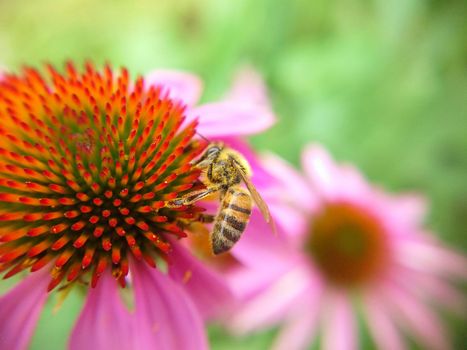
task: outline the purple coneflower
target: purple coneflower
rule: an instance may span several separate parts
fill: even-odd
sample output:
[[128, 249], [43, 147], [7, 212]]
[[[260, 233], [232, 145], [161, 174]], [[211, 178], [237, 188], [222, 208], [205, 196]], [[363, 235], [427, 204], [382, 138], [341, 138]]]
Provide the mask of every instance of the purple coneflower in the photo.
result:
[[304, 178], [283, 161], [275, 157], [269, 156], [264, 164], [276, 181], [269, 181], [268, 203], [278, 225], [280, 236], [276, 239], [263, 233], [266, 229], [260, 220], [252, 220], [250, 230], [231, 252], [241, 264], [231, 264], [229, 270], [232, 285], [242, 302], [236, 306], [233, 317], [227, 323], [235, 333], [241, 334], [279, 324], [283, 324], [273, 349], [307, 349], [319, 335], [322, 349], [358, 349], [358, 318], [362, 316], [378, 348], [391, 350], [404, 348], [403, 335], [408, 335], [425, 347], [431, 349], [447, 349], [449, 345], [442, 323], [433, 306], [447, 306], [457, 310], [466, 308], [462, 294], [449, 282], [467, 278], [466, 258], [445, 247], [431, 234], [423, 229], [422, 222], [425, 215], [424, 201], [417, 195], [391, 195], [367, 183], [361, 174], [352, 166], [336, 164], [321, 146], [314, 145], [306, 148], [303, 159], [306, 176]]
[[[206, 349], [207, 344], [202, 321], [213, 313], [213, 307], [229, 296], [229, 290], [217, 273], [203, 265], [180, 243], [203, 209], [196, 205], [174, 209], [165, 208], [165, 203], [199, 186], [198, 173], [189, 163], [205, 148], [206, 142], [193, 140], [197, 131], [207, 137], [243, 135], [269, 127], [275, 119], [271, 114], [254, 106], [225, 101], [198, 107], [193, 106], [201, 91], [200, 80], [190, 74], [170, 71], [156, 71], [131, 83], [125, 68], [116, 75], [109, 66], [98, 72], [90, 63], [81, 73], [70, 63], [63, 74], [48, 65], [46, 75], [28, 67], [19, 75], [4, 73], [0, 83], [0, 267], [4, 279], [17, 274], [25, 278], [0, 298], [0, 348], [24, 349], [28, 344], [47, 296], [53, 290], [65, 291], [74, 286], [88, 288], [87, 300], [68, 343], [71, 349]], [[118, 288], [129, 284], [134, 293], [134, 310], [128, 310], [120, 299]]]

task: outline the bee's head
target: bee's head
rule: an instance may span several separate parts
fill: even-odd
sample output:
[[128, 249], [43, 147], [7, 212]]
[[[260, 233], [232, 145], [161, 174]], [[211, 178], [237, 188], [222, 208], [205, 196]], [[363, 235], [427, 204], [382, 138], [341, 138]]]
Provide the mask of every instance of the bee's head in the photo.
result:
[[205, 157], [208, 158], [216, 158], [223, 148], [224, 147], [222, 143], [216, 143], [218, 142], [209, 144], [204, 154]]
[[214, 143], [210, 143], [201, 157], [196, 163], [197, 167], [202, 167], [207, 166], [216, 160], [224, 147], [225, 146], [221, 143], [217, 142], [212, 142]]

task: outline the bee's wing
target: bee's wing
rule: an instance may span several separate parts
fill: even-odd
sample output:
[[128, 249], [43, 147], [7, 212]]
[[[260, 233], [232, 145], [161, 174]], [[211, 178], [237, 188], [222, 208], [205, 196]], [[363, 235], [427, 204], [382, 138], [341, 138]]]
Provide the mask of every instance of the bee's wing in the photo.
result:
[[242, 179], [250, 193], [254, 201], [260, 210], [266, 222], [270, 225], [272, 230], [275, 235], [276, 232], [276, 228], [268, 207], [267, 205], [261, 196], [257, 191], [250, 179], [244, 171], [240, 167], [236, 165], [238, 170], [241, 175]]

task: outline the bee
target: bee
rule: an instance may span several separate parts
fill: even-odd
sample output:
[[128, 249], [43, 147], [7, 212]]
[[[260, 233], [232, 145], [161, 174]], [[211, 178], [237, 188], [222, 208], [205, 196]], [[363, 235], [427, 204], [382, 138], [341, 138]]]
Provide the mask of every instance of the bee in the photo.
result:
[[[252, 211], [252, 200], [256, 203], [266, 222], [275, 230], [273, 221], [267, 205], [255, 188], [250, 179], [251, 175], [251, 169], [246, 159], [237, 152], [227, 147], [222, 142], [214, 142], [209, 144], [206, 150], [199, 159], [193, 165], [202, 171], [201, 180], [206, 188], [194, 191], [182, 197], [172, 200], [168, 205], [173, 207], [192, 204], [214, 193], [219, 193], [220, 207], [217, 214], [214, 218], [214, 223], [211, 235], [212, 252], [217, 255], [230, 250], [239, 239], [246, 228]], [[247, 189], [241, 187], [242, 182], [246, 185]]]

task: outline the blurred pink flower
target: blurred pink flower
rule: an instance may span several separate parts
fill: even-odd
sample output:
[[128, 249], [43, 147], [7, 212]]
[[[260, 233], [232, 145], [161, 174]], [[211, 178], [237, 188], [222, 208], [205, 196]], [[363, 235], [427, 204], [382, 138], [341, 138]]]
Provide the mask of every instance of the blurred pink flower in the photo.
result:
[[[26, 349], [49, 291], [59, 285], [65, 276], [70, 282], [87, 273], [91, 275], [93, 288], [89, 289], [86, 302], [71, 335], [69, 347], [76, 350], [93, 348], [104, 349], [204, 349], [208, 347], [202, 320], [214, 316], [217, 307], [230, 299], [230, 290], [221, 275], [193, 256], [181, 241], [172, 237], [184, 234], [157, 216], [147, 216], [146, 206], [139, 207], [136, 233], [140, 236], [121, 238], [128, 234], [117, 225], [128, 214], [123, 207], [122, 218], [118, 214], [113, 222], [111, 216], [103, 234], [95, 224], [99, 221], [93, 216], [88, 217], [89, 207], [74, 207], [76, 200], [67, 194], [86, 202], [98, 186], [104, 186], [102, 192], [111, 195], [113, 187], [105, 191], [110, 180], [94, 178], [95, 170], [92, 163], [88, 173], [82, 173], [82, 165], [78, 165], [80, 179], [63, 182], [48, 171], [44, 176], [51, 180], [50, 186], [43, 189], [34, 184], [36, 173], [30, 176], [33, 190], [39, 189], [48, 199], [41, 199], [41, 204], [54, 203], [46, 213], [38, 216], [36, 209], [30, 216], [8, 212], [11, 202], [16, 200], [15, 194], [1, 194], [1, 218], [5, 224], [0, 231], [0, 271], [9, 270], [8, 276], [33, 266], [33, 272], [0, 298], [0, 349]], [[102, 107], [108, 113], [115, 111], [127, 112], [137, 105], [122, 106], [128, 75], [114, 78], [108, 69], [100, 75], [88, 64], [85, 79], [70, 64], [67, 69], [69, 83], [52, 70], [53, 84], [48, 88], [36, 70], [27, 70], [24, 77], [7, 77], [0, 87], [0, 114], [14, 118], [23, 118], [24, 108], [30, 111], [36, 107], [34, 123], [48, 122], [50, 111], [56, 108], [70, 117], [82, 116], [80, 123], [92, 129], [101, 127], [111, 137], [117, 137], [116, 146], [128, 141], [114, 134], [123, 125], [131, 125], [117, 119], [105, 121], [108, 125], [93, 125], [92, 115], [87, 120], [80, 111], [92, 111]], [[158, 132], [169, 139], [177, 132], [179, 142], [194, 134], [194, 129], [205, 137], [213, 138], [242, 136], [263, 130], [274, 123], [274, 114], [256, 103], [244, 103], [233, 98], [220, 102], [194, 107], [201, 92], [201, 84], [198, 78], [188, 73], [164, 70], [153, 72], [130, 88], [139, 94], [153, 87], [162, 96], [166, 93], [175, 103], [175, 110], [166, 113], [176, 114], [177, 121], [165, 123]], [[95, 152], [93, 134], [72, 134], [69, 138], [60, 136], [67, 132], [67, 125], [54, 122], [44, 132], [54, 132], [50, 136], [41, 134], [37, 140], [39, 150], [50, 147], [53, 156], [56, 136], [68, 148], [67, 142], [75, 142], [80, 153], [75, 159], [59, 158], [58, 162], [31, 151], [26, 141], [24, 154], [27, 161], [39, 163], [50, 160], [49, 167], [65, 166]], [[9, 186], [14, 191], [24, 178], [17, 174], [15, 166], [29, 166], [17, 163], [13, 167], [7, 152], [2, 152], [1, 169], [5, 167], [10, 171], [2, 175], [1, 187]], [[121, 301], [118, 291], [118, 284], [129, 283], [134, 292], [134, 310], [130, 311]], [[155, 248], [159, 255], [168, 260], [167, 274], [151, 267], [154, 262], [148, 252]], [[24, 199], [18, 197], [22, 204], [18, 209], [26, 213], [36, 202], [35, 195], [31, 194]], [[104, 79], [115, 82], [118, 98], [111, 97], [113, 91], [97, 90]], [[155, 200], [149, 196], [145, 200], [152, 205], [166, 197], [160, 176]], [[1, 133], [17, 145], [23, 134], [9, 135], [16, 130], [6, 123], [7, 132]], [[29, 90], [24, 95], [29, 99], [25, 105], [21, 100], [15, 105], [16, 91]], [[127, 197], [123, 188], [121, 199], [110, 198], [109, 207], [121, 205]], [[108, 158], [110, 167], [122, 160], [124, 170], [132, 155], [118, 159]], [[93, 258], [94, 246], [86, 245], [87, 240], [102, 246], [97, 257]], [[65, 209], [64, 220], [76, 219], [61, 225], [56, 214]], [[89, 218], [92, 237], [82, 230]], [[63, 196], [56, 204], [57, 195], [49, 195], [49, 188]], [[175, 224], [179, 214], [167, 212]], [[181, 191], [186, 187], [182, 182], [172, 190]], [[22, 130], [30, 132], [27, 116]], [[177, 156], [190, 160], [191, 154], [186, 152]], [[105, 197], [103, 202], [97, 199], [93, 202], [97, 207], [105, 203]], [[138, 195], [133, 195], [131, 203], [141, 200]], [[104, 219], [112, 215], [104, 210], [101, 214]], [[90, 109], [80, 103], [84, 102], [93, 104]], [[125, 221], [130, 226], [135, 224], [134, 219]], [[187, 116], [180, 126], [181, 114]], [[131, 90], [126, 97], [132, 103]], [[175, 143], [170, 152], [178, 152]], [[171, 244], [171, 250], [165, 251], [166, 244]], [[152, 130], [150, 122], [144, 132]], [[131, 183], [140, 188], [144, 183]], [[2, 147], [10, 148], [2, 139]], [[135, 204], [127, 203], [128, 207], [135, 208]], [[75, 88], [74, 95], [66, 95]], [[97, 185], [89, 181], [90, 175]], [[16, 162], [23, 162], [15, 155]], [[63, 173], [65, 177], [69, 176], [65, 169]], [[182, 175], [190, 176], [190, 170]], [[110, 82], [105, 88], [113, 87]]]
[[264, 183], [263, 191], [279, 229], [278, 238], [265, 233], [266, 228], [262, 220], [254, 215], [244, 238], [232, 249], [232, 254], [241, 264], [232, 264], [228, 271], [231, 284], [241, 302], [235, 307], [225, 324], [237, 335], [284, 323], [273, 349], [307, 349], [321, 332], [321, 348], [334, 350], [358, 348], [358, 335], [357, 316], [361, 311], [371, 334], [378, 348], [391, 350], [404, 349], [403, 334], [410, 335], [427, 349], [447, 349], [449, 345], [442, 323], [432, 306], [436, 304], [465, 312], [464, 296], [448, 281], [467, 278], [467, 260], [461, 255], [445, 247], [431, 234], [423, 229], [422, 222], [426, 212], [424, 199], [416, 195], [391, 195], [369, 184], [353, 166], [336, 164], [320, 145], [311, 145], [306, 148], [303, 156], [304, 178], [282, 160], [274, 156], [265, 157], [264, 167], [273, 178]]

